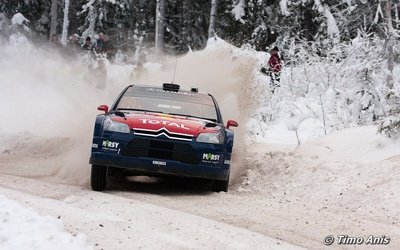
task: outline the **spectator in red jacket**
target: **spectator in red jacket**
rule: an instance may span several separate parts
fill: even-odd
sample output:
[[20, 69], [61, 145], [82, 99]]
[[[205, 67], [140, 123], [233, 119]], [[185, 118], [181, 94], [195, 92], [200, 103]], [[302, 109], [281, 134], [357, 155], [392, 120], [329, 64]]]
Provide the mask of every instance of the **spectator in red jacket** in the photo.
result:
[[282, 68], [281, 60], [278, 54], [279, 50], [278, 47], [274, 47], [271, 51], [270, 54], [271, 54], [270, 58], [268, 62], [269, 68], [269, 73], [271, 80], [270, 85], [271, 83], [272, 92], [274, 92], [275, 88], [280, 86], [279, 84], [280, 80], [281, 66]]

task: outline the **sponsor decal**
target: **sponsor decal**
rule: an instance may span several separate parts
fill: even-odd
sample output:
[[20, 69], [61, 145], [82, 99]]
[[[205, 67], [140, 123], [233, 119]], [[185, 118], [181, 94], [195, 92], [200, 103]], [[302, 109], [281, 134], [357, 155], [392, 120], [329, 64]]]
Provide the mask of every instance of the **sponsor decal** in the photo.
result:
[[118, 149], [119, 144], [120, 143], [107, 140], [104, 140], [102, 143], [102, 145], [103, 149], [113, 151], [117, 151]]
[[166, 162], [160, 161], [155, 161], [155, 159], [152, 163], [153, 165], [166, 166]]
[[220, 155], [216, 155], [209, 153], [204, 153], [203, 156], [203, 160], [212, 161], [219, 161]]
[[224, 164], [230, 165], [231, 164], [231, 160], [226, 160], [225, 159]]
[[96, 148], [97, 149], [98, 148], [98, 144], [97, 143], [93, 143], [92, 146], [92, 148]]
[[184, 125], [185, 124], [181, 124], [174, 122], [163, 120], [159, 120], [143, 119], [139, 119], [141, 120], [143, 124], [152, 124], [154, 125], [161, 124], [165, 126], [171, 127], [182, 128], [180, 129], [191, 130]]
[[[171, 93], [179, 95], [194, 96], [195, 96], [195, 94], [188, 92], [183, 92], [171, 91], [159, 89], [155, 89], [156, 92]], [[148, 89], [146, 90], [154, 91], [154, 89]]]

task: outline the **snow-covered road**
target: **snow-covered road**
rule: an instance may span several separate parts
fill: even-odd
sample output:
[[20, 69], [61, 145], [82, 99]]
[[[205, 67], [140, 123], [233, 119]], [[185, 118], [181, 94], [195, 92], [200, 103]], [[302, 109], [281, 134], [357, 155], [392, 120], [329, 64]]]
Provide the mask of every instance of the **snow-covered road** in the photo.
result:
[[[380, 236], [384, 235], [392, 239], [387, 246], [358, 246], [363, 249], [370, 248], [397, 249], [400, 244], [400, 216], [398, 195], [400, 175], [399, 146], [375, 134], [375, 127], [366, 127], [344, 130], [322, 139], [315, 140], [296, 149], [291, 146], [264, 144], [251, 146], [245, 162], [246, 166], [238, 183], [233, 184], [229, 193], [209, 193], [209, 182], [175, 179], [133, 178], [126, 180], [114, 180], [109, 190], [103, 193], [91, 191], [87, 184], [62, 183], [47, 165], [52, 162], [57, 162], [55, 155], [47, 157], [40, 156], [18, 157], [9, 150], [3, 150], [0, 159], [0, 193], [36, 210], [39, 214], [60, 217], [69, 232], [86, 234], [90, 245], [97, 249], [127, 249], [140, 247], [155, 249], [197, 248], [212, 249], [238, 248], [243, 249], [295, 249], [299, 247], [321, 249], [325, 247], [322, 241], [326, 235], [347, 235], [357, 237]], [[334, 243], [330, 248], [334, 249], [343, 247]]]
[[[225, 208], [208, 205], [207, 196], [213, 200], [225, 200], [225, 207], [229, 206], [224, 195], [212, 195], [203, 191], [182, 191], [162, 185], [158, 187], [150, 187], [158, 184], [154, 183], [139, 192], [134, 188], [129, 191], [110, 191], [106, 193], [93, 192], [86, 187], [59, 184], [28, 178], [6, 175], [0, 175], [0, 193], [34, 209], [41, 214], [59, 218], [64, 222], [67, 231], [73, 234], [83, 233], [87, 235], [89, 243], [96, 249], [225, 249], [299, 249], [296, 247], [253, 230], [247, 226], [248, 223], [241, 223], [230, 220], [231, 215], [227, 216], [224, 214]], [[200, 206], [212, 215], [202, 214], [197, 211]], [[170, 196], [174, 202], [165, 202], [166, 196]], [[182, 202], [188, 203], [184, 208], [178, 208]]]

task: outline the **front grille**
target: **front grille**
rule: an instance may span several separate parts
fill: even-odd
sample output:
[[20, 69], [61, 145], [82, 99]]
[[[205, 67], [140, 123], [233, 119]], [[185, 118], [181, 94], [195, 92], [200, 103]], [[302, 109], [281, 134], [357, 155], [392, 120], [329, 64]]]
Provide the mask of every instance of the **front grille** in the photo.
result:
[[186, 141], [192, 141], [194, 135], [177, 133], [170, 132], [166, 129], [164, 128], [160, 130], [155, 131], [142, 129], [134, 128], [133, 130], [135, 135], [143, 136], [158, 137], [162, 135], [165, 136], [170, 139]]
[[125, 148], [121, 150], [121, 155], [131, 157], [149, 157], [158, 159], [173, 160], [179, 161], [184, 163], [197, 164], [199, 163], [194, 151], [193, 147], [189, 144], [167, 141], [148, 139], [140, 138], [136, 138], [131, 140]]

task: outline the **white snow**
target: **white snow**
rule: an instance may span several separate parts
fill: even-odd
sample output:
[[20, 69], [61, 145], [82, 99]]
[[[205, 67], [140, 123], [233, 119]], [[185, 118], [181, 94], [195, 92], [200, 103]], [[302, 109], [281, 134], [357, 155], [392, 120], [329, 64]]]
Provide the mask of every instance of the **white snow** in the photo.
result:
[[62, 30], [61, 43], [64, 47], [65, 46], [67, 45], [68, 29], [69, 23], [69, 19], [68, 14], [69, 16], [69, 10], [70, 0], [65, 0], [64, 2], [64, 6], [63, 15], [64, 13], [63, 20], [63, 25]]
[[9, 38], [9, 42], [12, 49], [16, 54], [17, 55], [21, 55], [26, 56], [33, 53], [33, 47], [29, 40], [28, 40], [26, 36], [21, 33], [14, 33], [16, 34], [12, 34]]
[[288, 5], [287, 0], [280, 0], [280, 4], [279, 2], [280, 6], [282, 15], [287, 16], [291, 15], [290, 14], [290, 12], [288, 10], [287, 3]]
[[321, 121], [314, 118], [298, 117], [299, 118], [289, 119], [286, 121], [281, 121], [275, 124], [272, 124], [266, 127], [261, 130], [258, 127], [257, 121], [253, 119], [247, 124], [249, 130], [258, 131], [258, 134], [253, 137], [248, 139], [249, 142], [264, 143], [270, 143], [288, 145], [293, 145], [297, 144], [295, 131], [297, 127], [297, 131], [301, 144], [309, 141], [312, 139], [320, 137], [324, 135], [323, 125]]
[[324, 11], [324, 7], [320, 0], [315, 0], [314, 3], [314, 4], [317, 8], [320, 13], [323, 13]]
[[81, 234], [74, 236], [64, 230], [64, 226], [61, 220], [48, 216], [41, 216], [31, 209], [22, 206], [16, 202], [7, 198], [4, 195], [0, 195], [0, 241], [1, 249], [5, 250], [26, 249], [51, 249], [68, 250], [72, 249], [76, 250], [83, 249], [88, 250], [93, 248], [88, 246], [85, 235]]
[[23, 25], [25, 21], [26, 22], [29, 22], [29, 20], [24, 17], [21, 13], [17, 13], [12, 17], [11, 21], [12, 25]]
[[244, 20], [242, 18], [245, 14], [245, 8], [246, 4], [245, 0], [238, 0], [236, 4], [234, 6], [232, 10], [232, 14], [234, 15], [235, 19], [243, 23], [244, 23]]
[[0, 32], [4, 32], [2, 31], [6, 29], [6, 25], [7, 26], [9, 25], [7, 24], [9, 20], [6, 17], [4, 13], [0, 13]]
[[384, 16], [381, 5], [381, 2], [379, 1], [377, 10], [375, 15], [374, 22], [372, 23], [377, 24], [379, 21], [380, 16], [382, 18], [384, 18]]
[[[121, 248], [173, 249], [178, 248], [255, 248], [263, 245], [266, 249], [296, 248], [286, 242], [314, 249], [321, 249], [324, 235], [346, 233], [355, 235], [388, 233], [395, 241], [389, 246], [397, 246], [400, 238], [397, 190], [399, 186], [400, 143], [376, 134], [376, 127], [368, 126], [343, 129], [347, 126], [356, 126], [361, 122], [370, 123], [368, 110], [357, 113], [359, 106], [372, 101], [364, 96], [349, 104], [360, 93], [357, 74], [365, 68], [376, 70], [371, 74], [372, 82], [379, 82], [382, 73], [376, 69], [376, 62], [364, 57], [366, 48], [373, 54], [375, 49], [365, 46], [366, 42], [361, 36], [354, 40], [352, 45], [335, 47], [325, 59], [309, 57], [307, 62], [297, 62], [284, 67], [281, 87], [273, 96], [269, 89], [269, 79], [259, 73], [259, 67], [267, 62], [268, 54], [255, 52], [248, 47], [237, 48], [214, 36], [208, 42], [206, 49], [156, 63], [150, 61], [144, 64], [144, 70], [132, 78], [133, 65], [112, 65], [107, 62], [107, 84], [104, 90], [96, 90], [95, 83], [83, 64], [67, 62], [56, 56], [36, 51], [29, 58], [17, 51], [5, 47], [2, 51], [5, 55], [0, 61], [0, 81], [13, 83], [4, 86], [0, 94], [2, 117], [0, 156], [0, 193], [33, 207], [38, 212], [56, 217], [61, 214], [68, 232], [75, 234], [81, 232], [87, 234], [89, 243], [106, 249]], [[119, 186], [104, 193], [93, 192], [88, 188], [89, 167], [87, 163], [96, 108], [100, 104], [110, 104], [121, 89], [132, 82], [157, 84], [171, 78], [177, 64], [176, 81], [186, 87], [199, 87], [200, 91], [213, 93], [219, 102], [225, 120], [237, 119], [241, 126], [235, 129], [235, 171], [241, 176], [232, 183], [230, 194], [194, 190], [172, 186], [156, 179], [123, 180]], [[304, 58], [307, 51], [294, 45], [287, 52]], [[60, 231], [77, 240], [79, 246], [86, 247], [83, 236], [74, 237], [63, 231], [63, 227], [58, 224]], [[336, 60], [335, 55], [344, 52], [353, 51], [345, 60]], [[11, 106], [19, 110], [28, 110], [19, 116]], [[15, 38], [16, 44], [21, 40], [28, 42], [25, 38]], [[295, 130], [301, 143], [298, 147]], [[14, 225], [26, 223], [14, 220]], [[40, 220], [35, 217], [34, 226]], [[48, 244], [46, 238], [39, 241]], [[366, 85], [360, 90], [369, 90]]]
[[328, 136], [315, 139], [306, 144], [304, 148], [300, 148], [299, 152], [311, 154], [318, 154], [323, 159], [329, 161], [349, 161], [365, 163], [378, 163], [394, 156], [400, 155], [400, 140], [393, 140], [377, 133], [377, 128], [374, 126], [366, 126], [368, 127], [351, 128], [329, 134]]
[[81, 39], [86, 39], [86, 37], [91, 36], [91, 37], [95, 35], [95, 31], [94, 31], [97, 18], [98, 18], [98, 14], [94, 11], [93, 3], [94, 5], [95, 0], [89, 0], [88, 3], [82, 6], [82, 12], [81, 10], [80, 14], [86, 13], [84, 12], [88, 11], [86, 19], [88, 20], [89, 24], [87, 28], [83, 31], [81, 37], [83, 38]]
[[340, 32], [335, 19], [332, 14], [328, 5], [326, 4], [322, 4], [320, 0], [315, 0], [314, 3], [320, 13], [321, 13], [325, 16], [327, 24], [327, 32], [330, 37], [334, 39], [334, 41], [339, 41], [340, 36]]
[[[400, 186], [398, 180], [400, 176], [400, 141], [390, 140], [381, 135], [376, 135], [376, 126], [347, 129], [307, 142], [299, 147], [272, 143], [266, 144], [254, 144], [249, 147], [249, 154], [247, 159], [248, 169], [238, 191], [249, 196], [258, 193], [257, 199], [262, 199], [264, 203], [269, 203], [262, 197], [270, 197], [270, 203], [278, 202], [282, 204], [277, 206], [283, 211], [278, 212], [276, 207], [271, 209], [274, 216], [285, 216], [283, 221], [278, 222], [269, 221], [270, 227], [281, 228], [282, 224], [287, 223], [293, 232], [300, 231], [306, 236], [319, 240], [314, 235], [339, 235], [344, 231], [348, 234], [364, 236], [384, 234], [392, 239], [387, 247], [394, 250], [400, 243], [398, 229], [400, 214], [398, 210], [399, 199], [396, 193]], [[322, 249], [321, 245], [308, 243], [303, 246], [313, 249]]]
[[337, 25], [336, 21], [327, 5], [324, 5], [324, 14], [327, 20], [327, 32], [329, 36], [333, 38], [338, 40], [340, 38], [340, 34], [339, 29]]
[[217, 36], [213, 36], [215, 37], [212, 37], [207, 40], [207, 44], [206, 49], [210, 49], [213, 50], [221, 48], [225, 48], [234, 49], [236, 48], [219, 37]]

